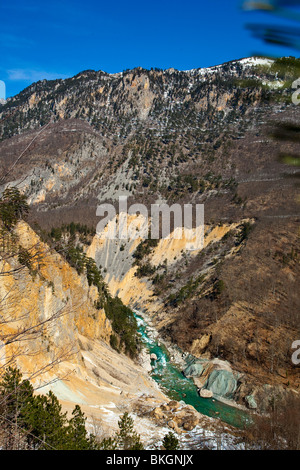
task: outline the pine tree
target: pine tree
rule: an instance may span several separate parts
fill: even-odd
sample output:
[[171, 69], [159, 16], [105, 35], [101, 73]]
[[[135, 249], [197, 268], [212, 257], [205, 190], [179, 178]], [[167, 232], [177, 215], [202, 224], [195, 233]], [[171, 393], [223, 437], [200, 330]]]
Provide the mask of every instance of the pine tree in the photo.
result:
[[170, 432], [164, 437], [163, 442], [163, 447], [167, 450], [177, 450], [179, 446], [179, 442], [174, 433]]
[[7, 230], [9, 230], [23, 217], [29, 212], [29, 206], [25, 195], [22, 195], [18, 189], [14, 187], [10, 188], [6, 188], [0, 200], [0, 219]]
[[3, 375], [2, 380], [0, 384], [0, 391], [1, 403], [3, 403], [5, 407], [6, 415], [7, 419], [13, 422], [21, 416], [25, 409], [27, 400], [33, 396], [33, 388], [28, 380], [22, 380], [22, 376], [21, 372], [17, 369], [9, 366]]
[[85, 426], [86, 418], [79, 405], [76, 405], [72, 413], [72, 417], [69, 422], [68, 431], [67, 429], [68, 437], [68, 449], [73, 450], [97, 450], [97, 444], [93, 435], [90, 436], [89, 437]]
[[5, 434], [5, 442], [4, 447], [7, 449], [15, 449], [20, 448], [21, 445], [24, 445], [24, 437], [27, 434], [21, 431], [26, 425], [26, 411], [28, 402], [33, 399], [33, 388], [28, 380], [22, 381], [22, 375], [18, 369], [9, 366], [4, 373], [0, 385], [0, 421], [1, 427]]
[[31, 446], [35, 448], [49, 450], [61, 450], [67, 448], [67, 418], [66, 413], [62, 413], [62, 408], [56, 396], [51, 391], [46, 395], [37, 395], [28, 404], [26, 412], [26, 427], [30, 433], [28, 436], [28, 440]]
[[116, 438], [110, 437], [106, 438], [105, 438], [100, 442], [99, 447], [100, 450], [113, 450], [117, 449], [117, 443], [118, 445]]
[[134, 425], [132, 417], [131, 418], [127, 412], [125, 412], [120, 419], [118, 423], [119, 429], [116, 437], [119, 449], [124, 450], [143, 450], [143, 445], [141, 441], [139, 436], [134, 429]]
[[34, 395], [34, 389], [28, 380], [22, 380], [22, 373], [16, 368], [8, 367], [3, 375], [0, 384], [0, 428], [5, 434], [4, 445], [1, 441], [1, 448], [14, 450], [19, 449], [60, 450], [93, 450], [101, 448], [96, 442], [94, 435], [89, 437], [85, 426], [86, 418], [78, 405], [75, 406], [70, 420], [67, 419], [67, 413], [62, 413], [62, 408], [56, 396], [51, 391], [46, 395]]

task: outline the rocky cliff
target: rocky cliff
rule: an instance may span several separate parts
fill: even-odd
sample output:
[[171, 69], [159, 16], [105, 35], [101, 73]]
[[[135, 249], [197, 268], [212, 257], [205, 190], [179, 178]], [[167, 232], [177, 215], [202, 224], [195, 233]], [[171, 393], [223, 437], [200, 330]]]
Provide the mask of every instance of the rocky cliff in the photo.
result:
[[89, 419], [89, 425], [93, 424], [109, 434], [116, 426], [120, 413], [131, 409], [130, 403], [139, 399], [143, 395], [152, 397], [154, 405], [163, 402], [165, 398], [148, 376], [149, 358], [142, 356], [138, 363], [111, 348], [109, 344], [112, 327], [103, 310], [95, 307], [95, 303], [98, 299], [98, 293], [95, 286], [89, 286], [85, 275], [78, 275], [75, 269], [70, 266], [61, 255], [40, 240], [34, 231], [24, 222], [19, 222], [15, 229], [18, 245], [29, 252], [32, 260], [30, 267], [23, 266], [21, 270], [17, 257], [11, 257], [5, 261], [2, 256], [0, 283], [1, 307], [1, 368], [10, 365], [18, 366], [25, 376], [30, 378], [38, 392], [45, 393], [49, 388], [53, 390], [67, 411], [71, 411], [75, 403], [80, 405]]

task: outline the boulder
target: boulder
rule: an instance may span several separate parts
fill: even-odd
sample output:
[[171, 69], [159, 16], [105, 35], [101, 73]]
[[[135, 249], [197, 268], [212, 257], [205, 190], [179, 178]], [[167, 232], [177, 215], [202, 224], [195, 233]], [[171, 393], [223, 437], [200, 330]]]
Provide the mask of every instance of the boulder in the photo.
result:
[[195, 416], [197, 415], [190, 414], [185, 418], [183, 422], [183, 426], [182, 426], [186, 431], [190, 431], [196, 427], [199, 423], [199, 417]]
[[202, 388], [199, 393], [199, 395], [203, 398], [211, 398], [213, 396], [213, 392], [210, 390], [204, 389]]
[[173, 420], [169, 420], [171, 421], [168, 421], [167, 425], [172, 429], [174, 429], [176, 425], [176, 424]]
[[177, 424], [174, 420], [169, 420], [171, 421], [168, 421], [167, 425], [177, 433], [180, 434], [182, 432], [179, 428]]
[[257, 404], [253, 395], [249, 395], [245, 397], [245, 402], [246, 400], [247, 406], [251, 409], [257, 409]]
[[173, 420], [179, 428], [180, 427], [183, 425], [184, 420], [184, 416], [181, 416], [177, 414], [174, 414], [173, 419]]
[[204, 388], [211, 391], [214, 396], [218, 396], [226, 398], [233, 398], [234, 393], [237, 388], [237, 381], [232, 371], [226, 370], [220, 369], [222, 370], [213, 370], [209, 376], [206, 383]]
[[151, 353], [150, 358], [151, 360], [155, 360], [156, 362], [157, 358], [157, 355], [155, 353]]
[[204, 386], [207, 380], [207, 376], [202, 376], [204, 377], [193, 377], [193, 381], [197, 388], [201, 390]]
[[202, 360], [197, 360], [199, 361], [194, 361], [185, 368], [183, 372], [186, 377], [200, 377], [204, 369], [204, 361]]
[[169, 402], [168, 403], [169, 410], [170, 408], [173, 412], [174, 411], [180, 408], [180, 403], [178, 401], [172, 400]]
[[162, 406], [161, 404], [161, 409], [164, 411], [171, 411], [171, 407], [167, 404], [163, 404]]
[[[238, 382], [242, 376], [238, 373], [233, 371], [229, 362], [216, 358], [211, 360], [201, 359], [195, 359], [184, 369], [183, 374], [187, 377], [192, 377], [195, 384], [202, 392], [202, 396], [204, 397], [217, 396], [232, 399], [237, 388]], [[212, 393], [204, 392], [204, 389]]]
[[157, 420], [165, 419], [163, 418], [165, 417], [162, 409], [160, 408], [162, 407], [158, 407], [156, 408], [151, 412], [151, 416], [155, 418]]

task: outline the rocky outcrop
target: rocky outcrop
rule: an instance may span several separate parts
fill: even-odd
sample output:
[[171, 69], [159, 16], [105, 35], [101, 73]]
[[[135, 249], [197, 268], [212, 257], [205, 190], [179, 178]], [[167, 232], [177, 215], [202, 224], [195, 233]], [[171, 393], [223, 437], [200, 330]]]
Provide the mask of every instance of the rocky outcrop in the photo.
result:
[[[135, 236], [127, 238], [124, 231], [125, 227], [120, 224], [121, 216], [115, 216], [105, 227], [102, 232], [96, 234], [87, 250], [87, 255], [95, 260], [98, 267], [102, 268], [102, 273], [112, 295], [118, 295], [125, 304], [156, 316], [165, 307], [154, 291], [155, 287], [147, 276], [139, 278], [137, 274], [137, 268], [134, 255], [137, 248], [144, 238]], [[190, 252], [189, 247], [191, 240], [187, 238], [177, 238], [174, 230], [168, 238], [159, 240], [157, 244], [152, 250], [148, 258], [150, 264], [154, 270], [166, 263], [171, 268], [179, 261], [188, 256], [194, 259], [205, 247], [220, 241], [228, 233], [237, 227], [237, 223], [225, 224], [214, 227], [206, 224], [204, 228], [203, 246]], [[135, 227], [143, 226], [145, 219], [137, 215], [126, 215], [127, 224], [126, 229], [129, 235]], [[194, 343], [194, 350], [195, 356], [205, 349], [211, 338], [209, 334]], [[167, 319], [163, 314], [159, 325], [162, 326]]]
[[134, 404], [134, 410], [137, 416], [147, 417], [158, 427], [165, 429], [165, 435], [169, 430], [178, 435], [179, 440], [186, 438], [187, 442], [191, 439], [191, 435], [195, 436], [195, 439], [200, 441], [205, 435], [214, 436], [224, 433], [228, 436], [232, 437], [237, 434], [235, 429], [228, 424], [224, 425], [220, 420], [203, 415], [197, 411], [193, 406], [174, 400], [157, 403], [153, 409], [153, 402], [147, 397], [142, 396]]
[[213, 396], [213, 392], [210, 390], [202, 388], [203, 389], [200, 389], [199, 395], [203, 398], [212, 398]]
[[225, 369], [218, 370], [214, 369], [209, 375], [207, 381], [204, 386], [204, 388], [210, 391], [213, 396], [232, 399], [237, 388], [237, 379], [232, 371], [224, 370]]
[[238, 386], [238, 381], [240, 377], [240, 374], [232, 370], [228, 362], [216, 359], [212, 360], [200, 359], [194, 358], [183, 372], [185, 376], [193, 378], [194, 382], [197, 386], [201, 397], [209, 398], [213, 397], [221, 399], [233, 399]]
[[[26, 312], [30, 312], [32, 322], [34, 318], [45, 319], [61, 310], [65, 313], [60, 316], [58, 322], [52, 326], [51, 342], [57, 344], [65, 341], [64, 335], [71, 335], [74, 339], [77, 333], [94, 339], [98, 338], [109, 342], [112, 329], [103, 309], [96, 309], [95, 304], [98, 298], [97, 288], [89, 285], [85, 275], [78, 275], [75, 269], [70, 266], [60, 254], [49, 248], [25, 222], [20, 222], [15, 231], [19, 243], [24, 249], [29, 251], [33, 259], [33, 264], [28, 268], [24, 268], [17, 274], [0, 277], [1, 287], [1, 297], [7, 299], [0, 305], [4, 309], [9, 309], [9, 300], [13, 302], [15, 315], [22, 318]], [[16, 260], [11, 259], [13, 270]], [[8, 293], [14, 291], [13, 297]]]
[[163, 404], [158, 407], [154, 408], [150, 413], [150, 415], [155, 421], [161, 425], [166, 425], [170, 428], [176, 432], [180, 434], [184, 431], [190, 431], [194, 429], [201, 421], [204, 417], [199, 413], [190, 405], [186, 405], [173, 400]]

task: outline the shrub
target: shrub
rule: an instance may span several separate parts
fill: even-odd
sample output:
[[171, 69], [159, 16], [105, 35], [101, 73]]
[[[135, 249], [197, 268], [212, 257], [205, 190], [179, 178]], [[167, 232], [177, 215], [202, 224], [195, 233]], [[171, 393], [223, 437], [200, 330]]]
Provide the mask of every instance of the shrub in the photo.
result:
[[13, 188], [6, 188], [0, 200], [0, 219], [7, 230], [11, 230], [21, 218], [27, 215], [29, 211], [29, 207], [27, 201], [26, 196], [21, 194], [17, 188], [11, 187]]
[[71, 419], [67, 420], [67, 413], [63, 413], [61, 406], [57, 398], [51, 391], [46, 395], [34, 395], [33, 387], [28, 380], [22, 380], [22, 374], [18, 369], [10, 367], [5, 370], [0, 383], [0, 398], [1, 408], [0, 412], [1, 438], [1, 448], [9, 450], [31, 449], [48, 450], [92, 450], [98, 448], [94, 436], [89, 436], [85, 427], [85, 416], [77, 404], [73, 410]]
[[167, 450], [177, 450], [179, 447], [179, 442], [174, 433], [170, 432], [164, 437], [162, 444], [163, 442], [163, 447]]

